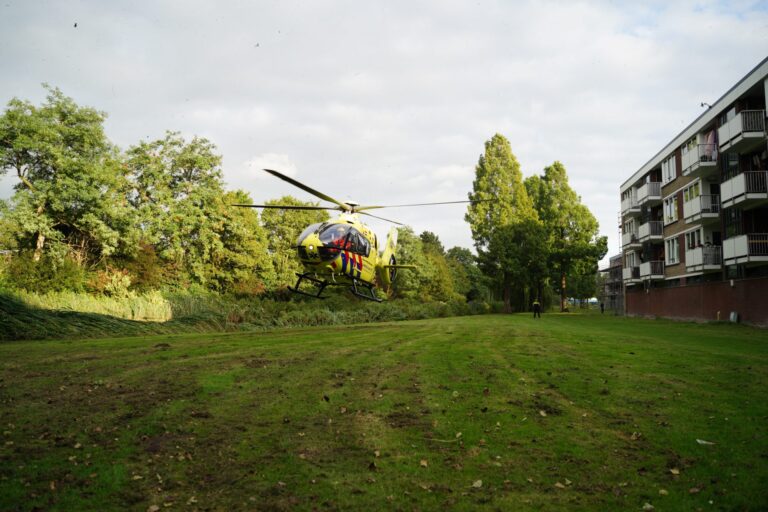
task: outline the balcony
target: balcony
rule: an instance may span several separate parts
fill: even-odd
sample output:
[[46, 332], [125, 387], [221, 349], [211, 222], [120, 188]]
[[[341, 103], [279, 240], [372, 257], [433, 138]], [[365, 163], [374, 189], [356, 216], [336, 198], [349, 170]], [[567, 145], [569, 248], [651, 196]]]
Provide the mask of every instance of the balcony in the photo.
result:
[[635, 214], [640, 214], [640, 207], [637, 200], [637, 196], [632, 196], [622, 200], [621, 205], [621, 209], [622, 215]]
[[718, 129], [718, 137], [720, 150], [724, 151], [745, 152], [765, 141], [765, 110], [743, 110], [732, 119]]
[[707, 271], [717, 271], [721, 269], [722, 265], [722, 246], [705, 246], [687, 250], [685, 253], [686, 263], [686, 271], [690, 272]]
[[701, 195], [694, 198], [690, 201], [684, 203], [683, 208], [685, 222], [688, 223], [710, 219], [718, 219], [720, 212], [720, 195]]
[[625, 233], [622, 234], [622, 247], [626, 249], [631, 248], [635, 248], [640, 247], [641, 244], [638, 238], [638, 233], [636, 230], [631, 232]]
[[646, 203], [656, 203], [661, 202], [662, 197], [661, 194], [661, 182], [647, 182], [638, 189], [637, 194], [637, 201], [638, 205], [642, 205]]
[[718, 150], [716, 144], [699, 144], [682, 155], [682, 175], [699, 177], [708, 175], [717, 170], [717, 162]]
[[765, 201], [768, 197], [768, 171], [748, 171], [737, 175], [723, 182], [721, 186], [721, 199], [723, 208], [728, 208], [743, 203]]
[[660, 280], [664, 278], [664, 261], [649, 261], [640, 264], [639, 271], [640, 278], [646, 280]]
[[640, 278], [639, 267], [635, 266], [631, 267], [624, 267], [622, 270], [622, 275], [623, 279], [626, 284], [632, 284], [640, 282]]
[[649, 221], [639, 226], [638, 233], [639, 242], [643, 242], [651, 240], [656, 240], [661, 241], [663, 238], [663, 221]]
[[723, 241], [723, 250], [724, 264], [729, 265], [759, 262], [768, 262], [768, 233], [751, 233], [728, 238]]

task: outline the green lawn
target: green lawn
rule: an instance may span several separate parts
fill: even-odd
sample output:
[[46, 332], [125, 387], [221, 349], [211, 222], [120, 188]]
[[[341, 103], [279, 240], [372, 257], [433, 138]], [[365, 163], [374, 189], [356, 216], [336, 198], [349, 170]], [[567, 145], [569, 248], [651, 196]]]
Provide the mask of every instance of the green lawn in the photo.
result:
[[619, 318], [610, 316], [546, 314], [536, 322], [527, 315], [467, 317], [325, 328], [282, 330], [257, 334], [207, 334], [78, 341], [13, 342], [0, 345], [0, 510], [310, 510], [470, 509], [529, 510], [641, 510], [647, 502], [659, 510], [765, 510], [768, 506], [768, 331], [733, 325], [707, 325]]

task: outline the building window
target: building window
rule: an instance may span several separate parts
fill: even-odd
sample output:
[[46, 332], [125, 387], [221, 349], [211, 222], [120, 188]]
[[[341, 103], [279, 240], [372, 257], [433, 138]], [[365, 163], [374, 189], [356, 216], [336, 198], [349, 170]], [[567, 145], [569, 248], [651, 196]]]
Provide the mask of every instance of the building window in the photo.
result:
[[686, 249], [690, 250], [695, 248], [701, 246], [701, 229], [700, 229], [686, 233]]
[[675, 264], [679, 262], [679, 246], [677, 237], [676, 237], [665, 240], [666, 250], [665, 252], [666, 256], [666, 264], [668, 265]]
[[734, 177], [739, 174], [739, 158], [738, 154], [732, 153], [726, 153], [721, 156], [722, 179], [725, 181]]
[[668, 224], [674, 222], [678, 219], [677, 196], [676, 195], [664, 200], [664, 220], [665, 224]]
[[692, 185], [686, 188], [683, 192], [684, 202], [689, 202], [700, 196], [700, 182], [697, 181]]
[[675, 158], [673, 154], [672, 156], [668, 158], [662, 162], [662, 180], [664, 184], [668, 183], [675, 179], [676, 175]]

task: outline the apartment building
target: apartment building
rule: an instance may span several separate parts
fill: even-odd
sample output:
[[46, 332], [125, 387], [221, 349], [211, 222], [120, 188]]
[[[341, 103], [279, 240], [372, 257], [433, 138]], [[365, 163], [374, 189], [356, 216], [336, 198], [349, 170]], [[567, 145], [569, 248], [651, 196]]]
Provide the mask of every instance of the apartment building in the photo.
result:
[[768, 141], [766, 137], [766, 99], [768, 95], [768, 58], [766, 58], [621, 185], [622, 273], [625, 312], [630, 315], [655, 316], [711, 320], [737, 318], [742, 321], [758, 324], [768, 324]]

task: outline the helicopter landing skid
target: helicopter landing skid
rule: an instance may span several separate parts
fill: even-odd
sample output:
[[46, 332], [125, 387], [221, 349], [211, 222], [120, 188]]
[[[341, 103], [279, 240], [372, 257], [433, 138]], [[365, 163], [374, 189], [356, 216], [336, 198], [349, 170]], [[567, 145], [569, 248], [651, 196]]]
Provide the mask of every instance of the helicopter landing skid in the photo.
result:
[[[298, 279], [295, 287], [288, 286], [289, 290], [295, 293], [311, 297], [321, 299], [326, 299], [327, 297], [321, 296], [322, 292], [324, 291], [325, 287], [329, 285], [328, 281], [318, 279], [313, 277], [306, 273], [304, 274], [296, 273]], [[301, 283], [304, 278], [309, 281], [319, 288], [316, 294], [308, 293], [300, 289]]]
[[[352, 281], [352, 286], [350, 289], [351, 293], [358, 297], [376, 302], [382, 302], [382, 299], [377, 298], [372, 285], [368, 284], [360, 283], [354, 278]], [[358, 284], [367, 290], [368, 294], [367, 295], [362, 293], [358, 290]]]

